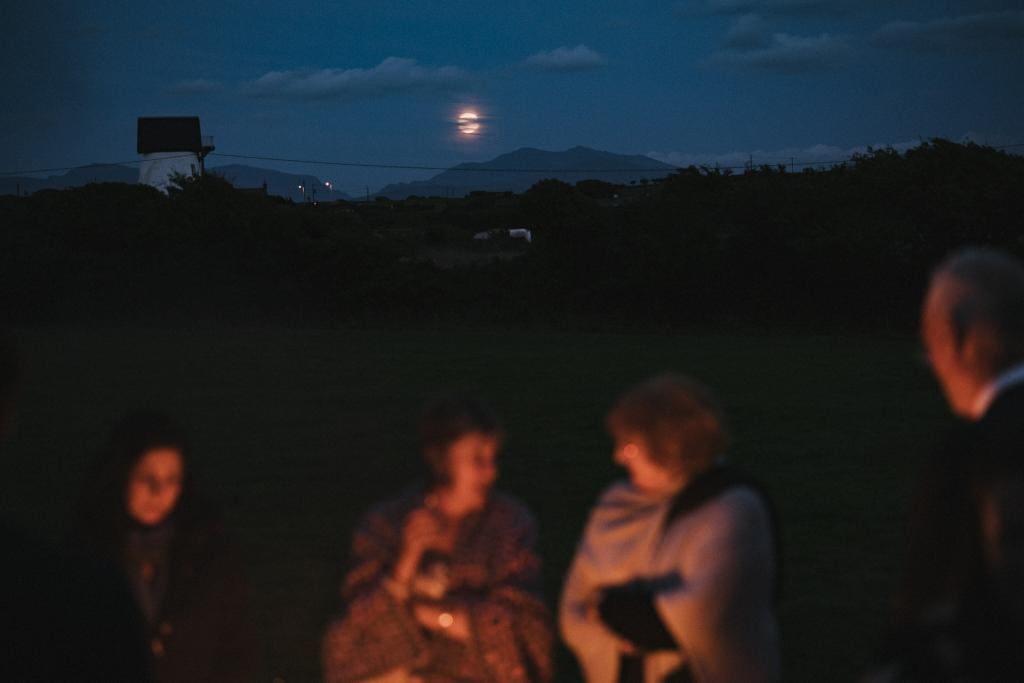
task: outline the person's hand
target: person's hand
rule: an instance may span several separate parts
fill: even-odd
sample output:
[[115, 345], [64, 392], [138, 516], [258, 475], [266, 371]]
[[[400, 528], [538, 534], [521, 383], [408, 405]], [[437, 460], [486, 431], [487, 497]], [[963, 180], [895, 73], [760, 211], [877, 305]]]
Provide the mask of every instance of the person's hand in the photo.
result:
[[445, 530], [442, 521], [436, 512], [422, 507], [410, 512], [405, 521], [402, 534], [403, 548], [421, 553], [427, 549], [440, 547], [445, 537]]
[[406, 518], [402, 530], [402, 545], [392, 574], [395, 581], [404, 585], [409, 583], [415, 574], [423, 554], [426, 550], [442, 546], [446, 537], [442, 522], [436, 513], [421, 507], [411, 511]]
[[469, 640], [469, 619], [465, 609], [453, 608], [449, 610], [436, 604], [424, 603], [417, 603], [412, 606], [412, 614], [416, 621], [426, 629], [463, 642]]

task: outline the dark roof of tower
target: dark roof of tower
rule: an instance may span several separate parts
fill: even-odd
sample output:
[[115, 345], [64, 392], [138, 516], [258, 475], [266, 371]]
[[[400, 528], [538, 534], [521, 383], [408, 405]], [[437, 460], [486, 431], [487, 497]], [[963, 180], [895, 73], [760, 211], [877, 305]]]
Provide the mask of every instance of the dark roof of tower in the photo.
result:
[[137, 152], [141, 154], [160, 152], [200, 152], [202, 148], [199, 117], [138, 117]]

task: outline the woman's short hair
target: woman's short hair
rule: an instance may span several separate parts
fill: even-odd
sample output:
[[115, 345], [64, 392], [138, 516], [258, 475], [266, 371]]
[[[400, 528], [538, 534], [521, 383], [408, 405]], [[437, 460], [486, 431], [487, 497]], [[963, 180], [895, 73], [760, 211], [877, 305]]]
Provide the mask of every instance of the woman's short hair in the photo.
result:
[[451, 395], [437, 398], [428, 403], [422, 411], [417, 422], [417, 432], [420, 449], [427, 466], [428, 476], [434, 486], [446, 483], [449, 475], [447, 457], [449, 446], [462, 437], [471, 433], [480, 433], [499, 439], [503, 438], [503, 429], [494, 411], [483, 401], [475, 397], [463, 395]]
[[679, 470], [690, 464], [704, 464], [712, 462], [727, 449], [730, 439], [724, 421], [724, 415], [712, 393], [700, 383], [682, 375], [667, 374], [654, 377], [630, 389], [620, 397], [606, 417], [608, 431], [614, 435], [627, 435], [643, 438], [653, 462], [670, 469]]

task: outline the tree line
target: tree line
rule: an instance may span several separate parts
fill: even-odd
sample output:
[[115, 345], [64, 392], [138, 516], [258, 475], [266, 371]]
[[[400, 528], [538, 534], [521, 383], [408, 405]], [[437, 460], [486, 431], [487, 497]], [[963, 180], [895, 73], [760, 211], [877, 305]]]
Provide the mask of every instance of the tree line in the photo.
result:
[[[212, 318], [411, 323], [450, 322], [538, 325], [679, 327], [724, 323], [901, 329], [912, 326], [929, 269], [946, 253], [965, 244], [993, 245], [1024, 256], [1024, 158], [987, 147], [935, 139], [903, 153], [888, 149], [871, 150], [838, 167], [793, 172], [766, 165], [740, 174], [708, 168], [685, 168], [658, 182], [635, 185], [544, 180], [523, 193], [474, 193], [467, 197], [302, 204], [234, 188], [221, 177], [179, 178], [167, 196], [150, 187], [110, 183], [0, 198], [0, 299], [11, 322]], [[482, 230], [530, 227], [533, 243], [483, 244], [472, 237]], [[429, 256], [438, 250], [464, 251], [475, 257], [443, 266]]]

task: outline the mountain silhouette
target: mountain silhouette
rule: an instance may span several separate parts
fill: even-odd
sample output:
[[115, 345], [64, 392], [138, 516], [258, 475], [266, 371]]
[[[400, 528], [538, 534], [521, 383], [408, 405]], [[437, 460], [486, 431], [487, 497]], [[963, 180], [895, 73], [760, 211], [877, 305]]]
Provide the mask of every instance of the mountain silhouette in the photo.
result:
[[[328, 201], [351, 199], [345, 193], [333, 190], [317, 177], [309, 174], [295, 174], [237, 164], [208, 168], [209, 172], [221, 175], [238, 188], [261, 188], [265, 182], [268, 194], [290, 198], [298, 203], [307, 200]], [[0, 177], [0, 195], [21, 193], [28, 194], [44, 189], [61, 189], [95, 183], [111, 182], [133, 184], [138, 183], [139, 171], [135, 166], [107, 164], [96, 164], [71, 169], [63, 175], [44, 178], [20, 177]]]
[[44, 189], [61, 189], [102, 182], [134, 183], [138, 181], [139, 172], [137, 168], [122, 165], [110, 164], [94, 164], [68, 170], [65, 174], [44, 178], [22, 177], [0, 177], [0, 195], [21, 193], [28, 194]]
[[[400, 199], [413, 195], [462, 197], [474, 191], [500, 191], [523, 192], [541, 180], [553, 178], [570, 183], [593, 179], [622, 184], [640, 180], [662, 178], [677, 168], [642, 155], [623, 155], [578, 146], [564, 151], [548, 151], [525, 147], [484, 162], [471, 162], [459, 164], [427, 180], [387, 185], [374, 195]], [[319, 201], [350, 200], [350, 196], [330, 188], [316, 175], [290, 173], [239, 164], [209, 167], [208, 171], [222, 175], [237, 188], [259, 188], [266, 184], [268, 194], [289, 198], [297, 202], [315, 199]], [[30, 193], [43, 189], [61, 189], [96, 182], [137, 183], [139, 170], [135, 166], [96, 164], [72, 169], [63, 175], [45, 178], [15, 177], [0, 178], [0, 194]]]
[[268, 194], [289, 198], [297, 202], [308, 200], [324, 201], [347, 200], [351, 199], [346, 193], [330, 189], [319, 177], [307, 174], [295, 174], [238, 164], [213, 167], [209, 170], [222, 176], [238, 188], [257, 188], [266, 183]]
[[564, 151], [548, 151], [526, 147], [499, 156], [487, 162], [460, 164], [427, 180], [388, 185], [375, 194], [395, 199], [411, 196], [464, 196], [474, 191], [503, 191], [522, 192], [541, 180], [552, 178], [571, 183], [592, 179], [622, 184], [637, 180], [663, 178], [677, 168], [642, 155], [623, 155], [577, 146]]

